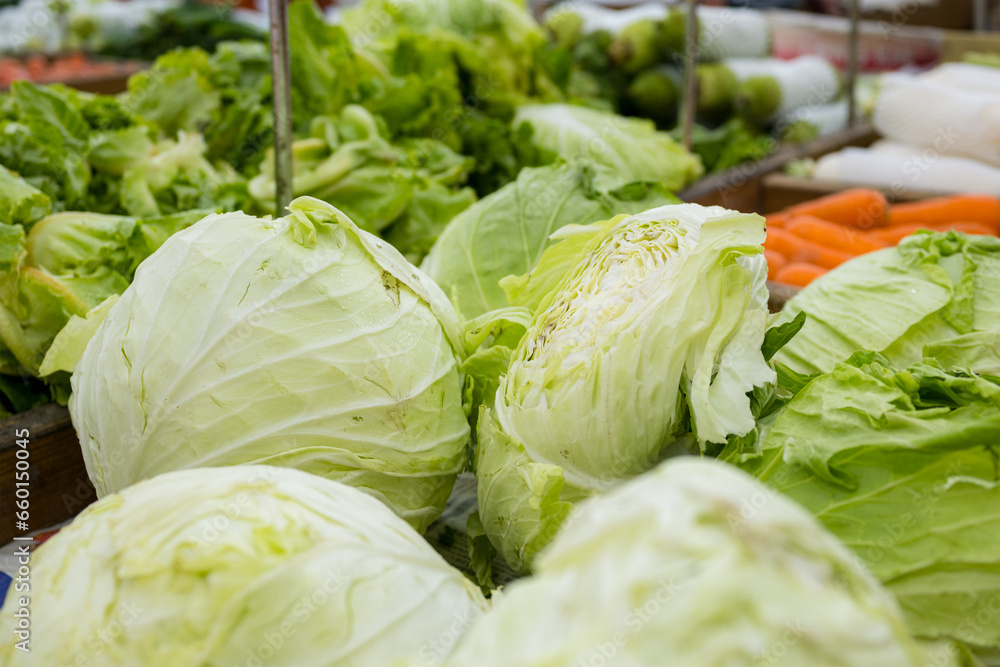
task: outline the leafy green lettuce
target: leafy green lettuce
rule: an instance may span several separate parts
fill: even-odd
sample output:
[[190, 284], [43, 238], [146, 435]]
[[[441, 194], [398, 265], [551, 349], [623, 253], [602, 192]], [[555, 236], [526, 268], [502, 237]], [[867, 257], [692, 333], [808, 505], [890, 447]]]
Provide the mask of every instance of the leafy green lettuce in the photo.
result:
[[[897, 367], [921, 361], [926, 346], [964, 340], [963, 366], [990, 372], [1000, 371], [1000, 357], [980, 342], [1000, 332], [1000, 239], [988, 236], [969, 236], [956, 232], [941, 233], [919, 232], [892, 248], [861, 256], [824, 275], [789, 301], [782, 312], [781, 321], [788, 321], [802, 311], [809, 317], [803, 329], [775, 358], [798, 372], [827, 372], [859, 350], [879, 352]], [[980, 341], [968, 346], [969, 339]]]
[[12, 224], [28, 225], [38, 219], [48, 214], [51, 210], [51, 199], [45, 194], [15, 174], [0, 166], [0, 221]]
[[[442, 143], [431, 139], [400, 139], [393, 143], [388, 140], [384, 126], [362, 106], [348, 105], [338, 117], [321, 117], [313, 120], [312, 137], [297, 141], [293, 146], [293, 188], [295, 196], [308, 195], [335, 205], [366, 231], [381, 234], [412, 260], [419, 261], [429, 250], [448, 221], [475, 201], [475, 192], [463, 185], [468, 175], [470, 160], [452, 151]], [[259, 175], [250, 181], [249, 190], [260, 209], [266, 213], [274, 212], [273, 150], [269, 152]]]
[[912, 632], [920, 638], [958, 640], [983, 651], [1000, 649], [1000, 378], [944, 369], [930, 358], [902, 370], [897, 370], [881, 356], [871, 352], [856, 354], [830, 372], [810, 379], [772, 423], [759, 455], [747, 457], [730, 450], [721, 455], [806, 507], [849, 547], [898, 598]]
[[518, 108], [514, 121], [515, 125], [526, 125], [532, 129], [534, 143], [552, 159], [561, 158], [566, 160], [586, 158], [615, 170], [624, 181], [658, 181], [671, 191], [679, 190], [702, 175], [704, 170], [699, 158], [689, 153], [666, 133], [658, 131], [652, 121], [626, 117], [592, 108], [565, 104], [529, 104]]
[[[43, 370], [42, 363], [59, 333], [74, 316], [82, 317], [109, 297], [120, 294], [128, 287], [139, 264], [150, 255], [172, 234], [204, 217], [210, 211], [194, 210], [161, 218], [144, 219], [84, 212], [63, 212], [50, 215], [34, 224], [27, 236], [19, 225], [0, 225], [0, 373], [13, 377], [6, 381], [26, 380], [36, 395], [45, 387], [34, 379], [63, 369]], [[68, 394], [68, 377], [61, 372], [46, 378], [53, 398], [64, 403]]]

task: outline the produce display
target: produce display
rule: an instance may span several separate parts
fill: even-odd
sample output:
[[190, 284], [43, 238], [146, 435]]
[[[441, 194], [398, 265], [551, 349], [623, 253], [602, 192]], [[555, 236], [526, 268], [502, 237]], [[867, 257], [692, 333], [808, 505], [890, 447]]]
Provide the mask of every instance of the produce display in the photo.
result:
[[[540, 24], [518, 0], [366, 0], [325, 17], [307, 0], [291, 3], [292, 202], [278, 202], [270, 55], [263, 40], [196, 41], [161, 55], [114, 97], [18, 80], [0, 98], [0, 416], [20, 440], [0, 451], [18, 481], [16, 542], [0, 548], [0, 663], [7, 665], [376, 667], [754, 665], [1000, 667], [1000, 198], [970, 182], [958, 194], [908, 201], [892, 188], [845, 190], [765, 215], [681, 202], [675, 194], [707, 173], [836, 127], [848, 116], [839, 74], [821, 57], [771, 61], [768, 23], [759, 12], [706, 8], [698, 36], [705, 53], [694, 154], [677, 141], [674, 108], [686, 9], [654, 4], [609, 13], [583, 4], [555, 8]], [[925, 104], [943, 123], [950, 100], [904, 92], [905, 87], [974, 88], [976, 71], [963, 66], [883, 83], [875, 115], [898, 128], [885, 136], [926, 152], [930, 126], [905, 127], [905, 116]], [[952, 143], [988, 168], [989, 104], [980, 123], [972, 97], [992, 95], [988, 75], [980, 89], [958, 94], [969, 132]], [[48, 415], [67, 415], [76, 438], [57, 453]], [[60, 493], [71, 523], [43, 526], [44, 504]], [[29, 534], [44, 527], [57, 532], [26, 555]], [[27, 588], [3, 568], [26, 558]], [[772, 296], [800, 286], [778, 312]]]
[[[699, 48], [697, 116], [698, 124], [693, 146], [708, 172], [720, 171], [741, 163], [760, 159], [776, 149], [776, 140], [804, 141], [847, 128], [847, 103], [842, 98], [841, 74], [823, 57], [805, 56], [790, 60], [771, 58], [771, 27], [766, 13], [755, 9], [702, 6], [698, 8]], [[618, 112], [650, 118], [664, 129], [674, 128], [678, 120], [682, 87], [687, 9], [684, 3], [669, 7], [661, 3], [647, 3], [620, 10], [567, 1], [556, 5], [546, 13], [545, 23], [557, 47], [571, 55], [573, 67], [568, 90], [570, 94], [591, 105], [607, 105]]]
[[937, 231], [959, 231], [973, 236], [984, 235], [996, 237], [1000, 232], [1000, 200], [986, 195], [961, 195], [889, 205], [885, 196], [879, 191], [858, 188], [836, 193], [768, 215], [768, 232], [765, 244], [770, 278], [778, 282], [804, 287], [830, 270], [858, 256], [894, 246], [902, 240], [922, 230]]
[[[925, 658], [907, 632], [895, 603], [832, 535], [794, 503], [775, 495], [730, 465], [692, 459], [671, 461], [584, 504], [537, 559], [536, 575], [513, 584], [461, 641], [448, 665], [572, 666], [586, 663], [594, 655], [610, 655], [608, 664], [648, 666], [668, 664], [751, 664], [773, 654], [781, 665], [924, 665]], [[745, 510], [761, 496], [768, 498], [751, 517]]]
[[[438, 11], [393, 14], [392, 24], [380, 23], [378, 39], [352, 44], [344, 27], [328, 25], [308, 2], [299, 1], [289, 8], [292, 49], [295, 192], [333, 204], [364, 230], [381, 235], [416, 264], [428, 253], [449, 221], [476, 201], [516, 179], [522, 168], [577, 160], [623, 172], [620, 177], [601, 176], [602, 186], [618, 200], [644, 200], [660, 181], [659, 197], [628, 209], [636, 212], [669, 200], [667, 190], [679, 190], [703, 173], [700, 161], [646, 121], [565, 105], [566, 96], [542, 29], [525, 10], [506, 0], [481, 0], [481, 18], [441, 1]], [[1, 371], [22, 381], [1, 384], [3, 413], [17, 413], [47, 400], [67, 401], [68, 385], [64, 370], [41, 377], [38, 365], [62, 325], [127, 287], [138, 260], [123, 268], [130, 229], [107, 236], [108, 225], [141, 226], [142, 221], [184, 214], [183, 221], [154, 222], [144, 227], [175, 225], [174, 232], [214, 210], [274, 214], [273, 127], [269, 55], [263, 42], [223, 42], [211, 54], [199, 48], [175, 49], [129, 80], [127, 93], [113, 97], [18, 81], [0, 100], [0, 176], [7, 185], [0, 197], [0, 208], [11, 211], [3, 223], [21, 225], [27, 233], [47, 213], [76, 212], [75, 233], [86, 238], [69, 272], [66, 265], [45, 268], [47, 291], [41, 295], [32, 277], [10, 280], [17, 303], [6, 304], [10, 325], [0, 333], [6, 352]], [[8, 234], [9, 276], [37, 266], [15, 232]], [[364, 25], [385, 11], [375, 2], [355, 8], [344, 20]], [[101, 284], [78, 299], [59, 286], [69, 280]], [[563, 132], [562, 113], [580, 113], [578, 133]], [[614, 128], [608, 142], [615, 150], [593, 150], [593, 139]], [[608, 206], [602, 218], [625, 211]], [[540, 241], [555, 229], [538, 228]], [[115, 220], [93, 217], [94, 213], [124, 217]], [[588, 217], [566, 221], [582, 224], [595, 221]], [[45, 308], [24, 303], [43, 300]]]
[[210, 48], [223, 41], [246, 39], [264, 40], [266, 25], [233, 11], [231, 4], [208, 5], [192, 0], [134, 0], [126, 2], [115, 0], [21, 0], [8, 6], [0, 6], [0, 24], [5, 28], [0, 34], [0, 55], [42, 54], [58, 54], [71, 51], [141, 60], [150, 60], [175, 48], [195, 46]]
[[943, 64], [924, 73], [888, 73], [879, 78], [872, 113], [872, 123], [884, 138], [869, 148], [848, 147], [825, 155], [806, 170], [812, 178], [901, 191], [908, 190], [935, 193], [977, 192], [1000, 197], [1000, 69], [989, 65], [959, 62]]
[[110, 77], [125, 77], [135, 72], [139, 67], [137, 63], [93, 59], [80, 52], [50, 58], [42, 55], [36, 55], [25, 59], [0, 57], [0, 89], [9, 88], [14, 81], [25, 80], [39, 83], [72, 81], [77, 82]]

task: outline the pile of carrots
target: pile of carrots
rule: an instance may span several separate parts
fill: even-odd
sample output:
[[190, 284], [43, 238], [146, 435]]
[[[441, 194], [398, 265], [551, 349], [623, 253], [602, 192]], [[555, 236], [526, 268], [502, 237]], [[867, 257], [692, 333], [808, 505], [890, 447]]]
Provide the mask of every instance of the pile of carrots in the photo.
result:
[[918, 230], [945, 231], [954, 230], [972, 234], [1000, 235], [1000, 199], [983, 195], [959, 195], [891, 205], [883, 194], [874, 190], [859, 188], [832, 194], [767, 216], [767, 238], [764, 245], [769, 268], [769, 280], [802, 287], [828, 271], [857, 256], [895, 245]]
[[93, 60], [81, 53], [71, 53], [52, 57], [41, 55], [34, 55], [23, 60], [12, 58], [0, 58], [0, 88], [5, 88], [15, 81], [26, 80], [41, 83], [60, 81], [74, 81], [98, 78], [108, 78], [130, 74], [136, 68], [132, 64], [106, 60]]

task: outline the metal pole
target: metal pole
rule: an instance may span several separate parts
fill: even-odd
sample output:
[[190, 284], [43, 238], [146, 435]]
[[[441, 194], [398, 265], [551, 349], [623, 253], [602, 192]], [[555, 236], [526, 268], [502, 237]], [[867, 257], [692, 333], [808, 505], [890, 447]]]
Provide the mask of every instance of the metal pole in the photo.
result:
[[848, 41], [848, 57], [845, 83], [849, 108], [848, 127], [854, 127], [856, 120], [856, 83], [858, 70], [859, 34], [860, 13], [859, 0], [850, 0], [850, 25]]
[[685, 31], [685, 53], [684, 86], [682, 115], [683, 139], [684, 146], [688, 151], [692, 151], [693, 141], [693, 130], [697, 105], [697, 68], [699, 53], [699, 38], [698, 0], [688, 0], [688, 12]]
[[293, 196], [292, 177], [293, 170], [292, 159], [292, 133], [290, 79], [290, 57], [288, 19], [288, 0], [269, 0], [270, 35], [274, 115], [274, 172], [276, 187], [275, 197], [277, 218], [283, 216], [287, 205], [291, 202]]
[[979, 31], [988, 31], [988, 4], [987, 0], [974, 0], [974, 30]]

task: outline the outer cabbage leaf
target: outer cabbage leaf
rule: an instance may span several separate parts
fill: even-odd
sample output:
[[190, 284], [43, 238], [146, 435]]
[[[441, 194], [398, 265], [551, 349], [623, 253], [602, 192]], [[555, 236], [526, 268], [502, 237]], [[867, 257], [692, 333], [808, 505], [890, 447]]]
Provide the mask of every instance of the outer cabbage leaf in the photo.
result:
[[[892, 248], [861, 256], [828, 273], [795, 296], [782, 310], [781, 321], [786, 321], [803, 311], [809, 316], [801, 332], [775, 358], [798, 372], [826, 372], [858, 351], [877, 351], [898, 367], [921, 361], [926, 346], [978, 332], [1000, 333], [1000, 239], [986, 236], [969, 236], [956, 232], [941, 233], [919, 232]], [[984, 371], [1000, 367], [1000, 356], [980, 357], [976, 362]]]
[[195, 467], [263, 463], [294, 467], [356, 486], [376, 496], [421, 530], [439, 515], [465, 460], [469, 429], [463, 409], [459, 366], [464, 350], [457, 315], [437, 286], [384, 242], [363, 231], [333, 207], [308, 197], [292, 203], [288, 217], [272, 220], [233, 214], [211, 216], [169, 238], [137, 271], [134, 282], [111, 309], [75, 369], [70, 409], [91, 478], [102, 496], [164, 471]]
[[716, 207], [662, 206], [633, 216], [620, 216], [606, 223], [560, 230], [568, 239], [549, 248], [529, 278], [541, 276], [516, 305], [530, 307], [535, 314], [498, 387], [494, 406], [480, 412], [476, 463], [482, 523], [491, 540], [513, 568], [524, 570], [553, 532], [542, 524], [559, 525], [567, 503], [604, 490], [647, 470], [693, 437], [705, 450], [713, 450], [731, 437], [749, 434], [756, 426], [749, 394], [776, 379], [761, 352], [767, 321], [766, 268], [762, 257], [763, 219]]
[[850, 665], [854, 667], [921, 666], [928, 664], [908, 634], [895, 602], [831, 534], [807, 513], [733, 467], [717, 462], [684, 457], [664, 464], [602, 496], [582, 503], [553, 541], [538, 557], [535, 575], [507, 586], [504, 594], [462, 640], [447, 665], [567, 667], [590, 664], [636, 667], [671, 665]]
[[534, 269], [543, 253], [554, 242], [550, 234], [569, 224], [585, 224], [608, 219], [619, 213], [635, 213], [675, 201], [674, 197], [654, 183], [634, 183], [625, 185], [604, 167], [586, 161], [522, 170], [517, 180], [471, 206], [452, 220], [442, 233], [421, 266], [456, 302], [463, 316], [471, 318], [508, 304], [499, 282], [504, 276], [526, 274]]
[[[36, 577], [29, 593], [11, 591], [0, 615], [0, 661], [9, 667], [74, 664], [84, 658], [93, 665], [144, 665], [148, 667], [253, 664], [263, 656], [270, 665], [294, 666], [440, 665], [460, 634], [484, 613], [488, 605], [474, 585], [442, 559], [423, 538], [378, 502], [353, 488], [294, 470], [263, 466], [186, 470], [163, 475], [97, 501], [31, 556]], [[28, 595], [34, 616], [30, 653], [15, 649], [15, 596]]]
[[702, 175], [704, 170], [698, 157], [689, 153], [666, 133], [658, 131], [651, 121], [623, 116], [587, 107], [563, 104], [532, 104], [519, 107], [514, 118], [515, 125], [526, 124], [533, 129], [533, 143], [553, 156], [568, 160], [584, 158], [612, 168], [624, 182], [659, 180], [668, 190], [679, 190]]
[[776, 418], [764, 441], [762, 453], [741, 465], [764, 482], [802, 504], [849, 546], [898, 599], [912, 632], [922, 638], [958, 640], [981, 650], [1000, 651], [1000, 616], [995, 613], [1000, 589], [1000, 380], [958, 371], [946, 371], [930, 359], [899, 372], [875, 353], [858, 354], [808, 383]]
[[0, 165], [0, 223], [28, 225], [49, 213], [52, 205], [51, 200], [48, 196], [18, 176], [12, 173]]

